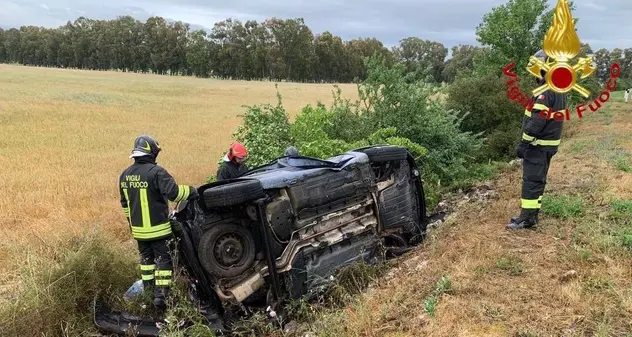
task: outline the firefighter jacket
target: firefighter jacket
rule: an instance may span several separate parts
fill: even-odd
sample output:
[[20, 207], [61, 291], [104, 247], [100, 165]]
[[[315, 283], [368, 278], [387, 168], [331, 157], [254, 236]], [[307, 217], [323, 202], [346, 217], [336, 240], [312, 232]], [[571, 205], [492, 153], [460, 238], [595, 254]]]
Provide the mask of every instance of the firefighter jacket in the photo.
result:
[[[535, 102], [531, 111], [525, 110], [525, 114], [522, 124], [522, 141], [539, 147], [545, 149], [557, 149], [560, 143], [566, 106], [566, 95], [549, 90], [534, 98]], [[560, 112], [562, 116], [562, 120], [558, 121], [554, 119], [556, 112]], [[560, 113], [557, 118], [560, 119]]]
[[169, 209], [168, 200], [175, 202], [188, 199], [198, 195], [194, 187], [186, 185], [178, 185], [173, 177], [163, 168], [155, 163], [152, 159], [141, 157], [121, 174], [119, 181], [122, 208], [129, 222], [132, 234], [135, 239], [141, 241], [157, 240], [172, 235], [171, 225], [169, 219]]
[[227, 180], [235, 178], [248, 171], [248, 168], [245, 163], [239, 164], [232, 161], [224, 161], [218, 169], [216, 176], [217, 181]]

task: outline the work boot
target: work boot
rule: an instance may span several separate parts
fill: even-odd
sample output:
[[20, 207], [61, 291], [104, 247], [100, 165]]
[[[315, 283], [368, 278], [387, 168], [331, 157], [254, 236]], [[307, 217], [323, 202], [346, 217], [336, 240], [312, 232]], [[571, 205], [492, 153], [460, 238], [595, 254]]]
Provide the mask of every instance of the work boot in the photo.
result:
[[156, 287], [154, 293], [154, 298], [153, 303], [156, 308], [161, 310], [165, 310], [166, 308], [166, 299], [168, 295], [169, 291], [169, 287], [159, 286], [161, 287]]
[[537, 226], [538, 222], [538, 214], [539, 210], [537, 209], [531, 210], [521, 209], [521, 214], [517, 217], [511, 217], [511, 223], [506, 226], [507, 229], [514, 229], [531, 228]]

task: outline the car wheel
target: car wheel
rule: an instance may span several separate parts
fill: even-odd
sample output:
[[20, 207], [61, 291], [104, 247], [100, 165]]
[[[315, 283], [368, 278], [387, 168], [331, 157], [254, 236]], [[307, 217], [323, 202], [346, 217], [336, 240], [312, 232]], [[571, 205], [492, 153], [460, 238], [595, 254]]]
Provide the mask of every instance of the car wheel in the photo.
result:
[[255, 256], [255, 245], [254, 240], [250, 231], [240, 225], [223, 223], [215, 225], [203, 234], [200, 243], [198, 253], [200, 262], [207, 272], [219, 278], [227, 278], [239, 276], [252, 266]]
[[239, 205], [246, 202], [262, 198], [266, 196], [263, 188], [260, 182], [256, 180], [245, 180], [217, 186], [206, 189], [203, 193], [205, 205], [210, 208], [219, 207], [227, 207]]
[[408, 156], [408, 150], [406, 147], [396, 146], [376, 146], [367, 148], [360, 150], [368, 155], [370, 162], [382, 162], [393, 161], [406, 160]]

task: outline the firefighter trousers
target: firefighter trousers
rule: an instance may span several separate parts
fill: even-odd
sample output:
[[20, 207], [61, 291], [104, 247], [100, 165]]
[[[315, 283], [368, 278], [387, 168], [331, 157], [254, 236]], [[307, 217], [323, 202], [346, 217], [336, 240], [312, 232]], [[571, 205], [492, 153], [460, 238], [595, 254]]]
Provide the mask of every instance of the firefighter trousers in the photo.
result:
[[170, 253], [169, 242], [173, 237], [166, 238], [149, 241], [137, 241], [140, 255], [140, 264], [141, 276], [143, 283], [145, 289], [155, 287], [157, 295], [165, 294], [171, 283], [173, 265]]
[[542, 198], [546, 183], [551, 159], [556, 153], [558, 149], [548, 149], [538, 146], [528, 145], [524, 152], [523, 165], [523, 180], [521, 198], [521, 208], [525, 210], [539, 210], [541, 207]]

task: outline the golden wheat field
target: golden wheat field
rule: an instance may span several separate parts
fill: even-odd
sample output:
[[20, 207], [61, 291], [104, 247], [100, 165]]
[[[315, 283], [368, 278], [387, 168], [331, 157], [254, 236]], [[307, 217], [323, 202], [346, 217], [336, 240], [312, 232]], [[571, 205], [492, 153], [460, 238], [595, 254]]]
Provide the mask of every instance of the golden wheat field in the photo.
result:
[[[117, 187], [118, 175], [132, 162], [128, 157], [135, 137], [146, 132], [157, 138], [163, 150], [157, 161], [170, 172], [179, 183], [200, 185], [209, 174], [215, 174], [217, 161], [233, 140], [231, 135], [242, 121], [240, 115], [246, 111], [242, 106], [267, 103], [276, 104], [276, 85], [271, 82], [228, 81], [126, 73], [70, 70], [0, 65], [0, 188], [3, 192], [0, 198], [0, 247], [1, 289], [6, 291], [18, 278], [11, 267], [25, 262], [20, 247], [54, 244], [62, 235], [89, 230], [97, 226], [112, 234], [119, 243], [131, 242], [121, 211]], [[309, 84], [279, 83], [278, 87], [289, 115], [294, 116], [303, 106], [321, 101], [328, 104], [332, 101], [332, 84]], [[343, 96], [357, 98], [357, 87], [351, 84], [342, 84]]]

